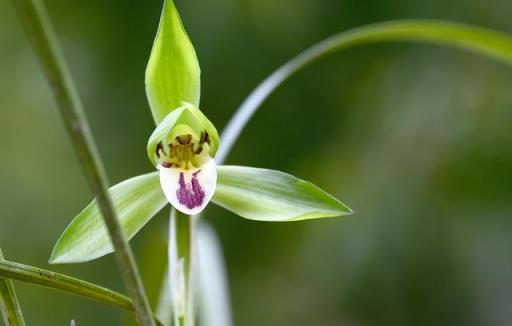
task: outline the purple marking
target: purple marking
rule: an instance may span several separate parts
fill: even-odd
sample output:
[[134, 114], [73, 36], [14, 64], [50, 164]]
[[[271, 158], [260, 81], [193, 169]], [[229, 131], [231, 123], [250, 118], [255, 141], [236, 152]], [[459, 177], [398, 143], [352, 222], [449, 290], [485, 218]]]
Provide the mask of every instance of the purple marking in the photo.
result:
[[205, 194], [200, 185], [197, 179], [197, 174], [202, 170], [198, 170], [198, 171], [192, 174], [191, 184], [186, 184], [183, 172], [180, 172], [179, 183], [179, 188], [176, 192], [176, 195], [179, 202], [180, 203], [190, 209], [201, 206], [204, 200]]

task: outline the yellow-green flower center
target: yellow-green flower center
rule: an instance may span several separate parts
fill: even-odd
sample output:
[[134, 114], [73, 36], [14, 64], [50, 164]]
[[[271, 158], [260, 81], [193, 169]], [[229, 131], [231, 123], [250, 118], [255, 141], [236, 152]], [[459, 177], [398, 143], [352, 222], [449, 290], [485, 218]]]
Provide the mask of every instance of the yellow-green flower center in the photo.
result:
[[195, 139], [192, 134], [185, 134], [177, 136], [170, 142], [168, 144], [158, 143], [156, 149], [156, 154], [158, 158], [158, 163], [166, 168], [192, 169], [201, 167], [208, 157], [210, 148], [210, 141], [208, 133], [206, 131], [202, 131], [199, 139]]

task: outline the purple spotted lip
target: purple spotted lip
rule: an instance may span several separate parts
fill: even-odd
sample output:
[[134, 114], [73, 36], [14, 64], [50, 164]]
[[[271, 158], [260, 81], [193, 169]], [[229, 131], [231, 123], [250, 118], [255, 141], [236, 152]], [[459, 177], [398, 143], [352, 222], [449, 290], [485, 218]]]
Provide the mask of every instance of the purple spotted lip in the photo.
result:
[[198, 174], [202, 171], [198, 169], [198, 171], [192, 174], [191, 182], [187, 184], [184, 177], [184, 173], [180, 171], [179, 184], [179, 188], [176, 192], [177, 200], [178, 198], [179, 203], [185, 206], [189, 209], [192, 209], [201, 206], [205, 198], [205, 194], [197, 178], [197, 174]]

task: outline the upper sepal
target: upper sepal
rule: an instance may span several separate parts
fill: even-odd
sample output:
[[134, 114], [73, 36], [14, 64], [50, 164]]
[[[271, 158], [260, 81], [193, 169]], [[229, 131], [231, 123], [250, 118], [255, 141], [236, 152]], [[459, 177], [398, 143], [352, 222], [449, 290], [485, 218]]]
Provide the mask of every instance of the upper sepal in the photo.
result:
[[185, 30], [175, 6], [172, 0], [165, 0], [159, 26], [145, 73], [146, 93], [154, 119], [157, 124], [173, 110], [180, 107], [182, 101], [186, 101], [198, 107], [200, 98], [200, 69], [195, 50]]

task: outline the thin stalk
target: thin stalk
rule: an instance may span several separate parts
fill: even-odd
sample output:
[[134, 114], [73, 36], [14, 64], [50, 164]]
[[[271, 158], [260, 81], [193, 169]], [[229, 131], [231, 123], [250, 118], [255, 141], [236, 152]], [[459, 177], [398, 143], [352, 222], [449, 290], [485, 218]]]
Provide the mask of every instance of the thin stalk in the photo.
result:
[[222, 133], [220, 147], [216, 155], [216, 161], [218, 165], [224, 162], [243, 129], [265, 100], [286, 80], [306, 66], [329, 54], [360, 45], [390, 41], [402, 41], [432, 43], [465, 50], [491, 58], [512, 66], [512, 37], [489, 29], [463, 24], [431, 20], [398, 20], [373, 24], [352, 29], [332, 36], [314, 45], [298, 55], [280, 67], [259, 84], [242, 103], [225, 128]]
[[169, 261], [170, 283], [174, 321], [176, 326], [195, 326], [196, 294], [196, 290], [198, 282], [197, 277], [197, 267], [198, 263], [197, 258], [197, 252], [195, 219], [172, 208], [170, 218], [169, 241]]
[[[0, 307], [6, 326], [25, 326], [25, 322], [23, 316], [20, 305], [15, 292], [12, 282], [8, 279], [0, 278]], [[4, 256], [0, 248], [0, 262], [4, 260]]]
[[[4, 260], [0, 260], [0, 278], [15, 280], [53, 289], [60, 290], [64, 292], [82, 297], [105, 304], [107, 304], [130, 311], [135, 311], [133, 302], [130, 298], [104, 287], [66, 275], [31, 266]], [[161, 323], [155, 318], [157, 325]]]
[[60, 290], [69, 293], [87, 298], [92, 300], [130, 310], [134, 310], [132, 300], [123, 295], [103, 287], [69, 276], [27, 265], [4, 260], [0, 262], [0, 277], [2, 277]]
[[91, 188], [95, 195], [113, 245], [118, 266], [127, 289], [134, 302], [137, 319], [140, 325], [149, 326], [155, 325], [141, 279], [130, 247], [126, 239], [107, 191], [108, 185], [106, 174], [87, 121], [85, 117], [77, 91], [62, 55], [45, 7], [42, 2], [35, 0], [13, 0], [21, 21], [24, 26], [53, 91], [62, 117]]

